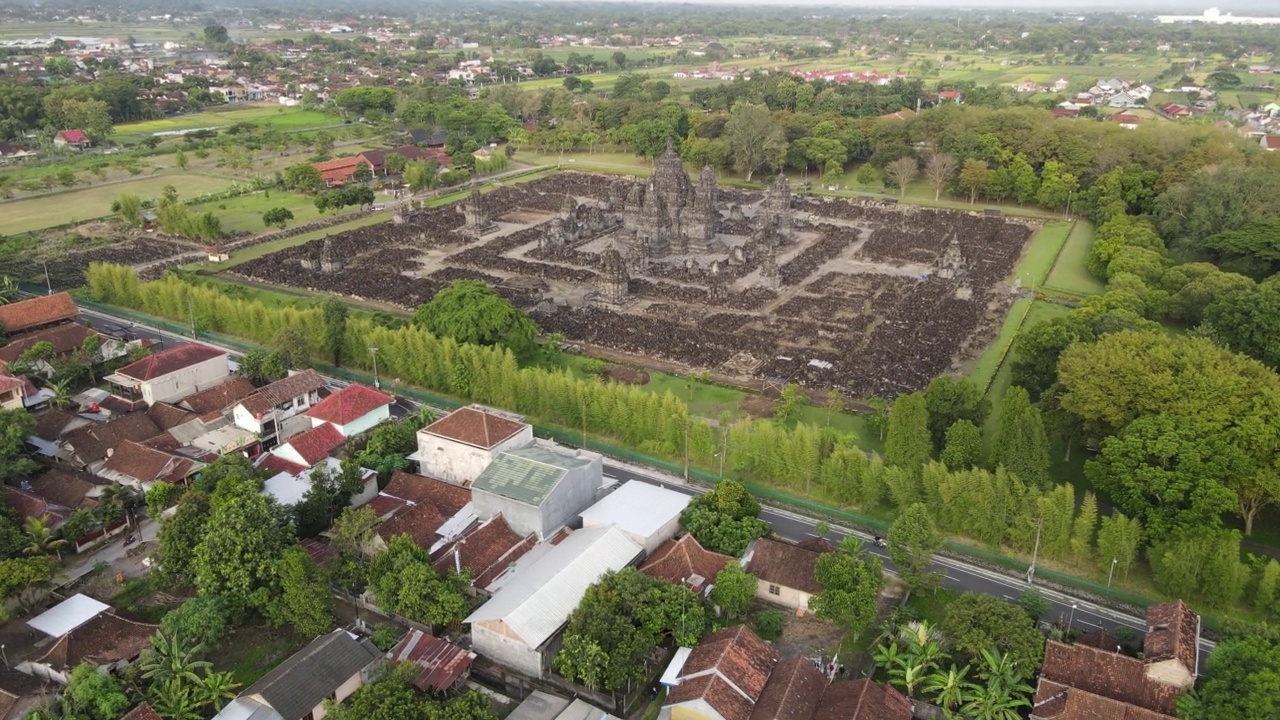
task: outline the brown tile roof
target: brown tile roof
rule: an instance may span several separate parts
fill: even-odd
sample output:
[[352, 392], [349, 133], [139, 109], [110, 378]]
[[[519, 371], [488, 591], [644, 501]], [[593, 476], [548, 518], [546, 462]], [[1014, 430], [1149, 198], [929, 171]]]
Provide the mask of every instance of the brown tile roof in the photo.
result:
[[1171, 720], [1172, 716], [1157, 712], [1041, 679], [1031, 717], [1035, 720]]
[[0, 326], [7, 335], [15, 335], [26, 330], [73, 319], [79, 314], [79, 310], [68, 293], [62, 292], [0, 306]]
[[[1182, 689], [1149, 679], [1146, 675], [1146, 666], [1143, 661], [1113, 652], [1083, 645], [1068, 645], [1054, 641], [1047, 642], [1036, 698], [1038, 703], [1054, 696], [1058, 691], [1052, 688], [1074, 688], [1086, 693], [1166, 714], [1172, 714], [1175, 699], [1182, 693]], [[1066, 720], [1073, 716], [1061, 716]]]
[[171, 429], [196, 418], [195, 414], [167, 403], [157, 403], [148, 408], [145, 412], [162, 432], [166, 432]]
[[28, 383], [27, 379], [9, 374], [6, 367], [6, 372], [0, 374], [0, 393], [5, 393], [15, 390], [21, 390], [21, 396], [25, 398], [32, 394], [27, 387]]
[[804, 549], [792, 544], [761, 538], [756, 545], [746, 570], [761, 580], [777, 585], [810, 593], [816, 593], [822, 590], [815, 577], [815, 564], [821, 553]]
[[836, 681], [828, 685], [816, 709], [813, 720], [912, 720], [912, 704], [893, 687], [877, 684], [868, 679]]
[[309, 409], [304, 415], [337, 425], [344, 425], [353, 422], [380, 407], [392, 404], [396, 400], [392, 396], [360, 384], [352, 384], [334, 393]]
[[781, 661], [776, 665], [752, 711], [751, 720], [811, 720], [813, 713], [828, 682], [826, 677], [816, 669], [810, 659], [800, 657]]
[[284, 458], [274, 454], [268, 453], [264, 453], [257, 462], [255, 466], [268, 471], [273, 475], [284, 473], [295, 476], [306, 471], [308, 467], [294, 463]]
[[471, 407], [463, 407], [438, 420], [425, 428], [428, 433], [485, 449], [491, 449], [521, 431], [526, 425]]
[[56, 442], [61, 439], [66, 428], [78, 420], [76, 415], [58, 409], [51, 409], [38, 416], [33, 435], [49, 442]]
[[221, 350], [197, 343], [190, 343], [165, 350], [120, 368], [116, 373], [140, 381], [151, 380], [220, 356], [226, 356], [226, 351]]
[[[770, 674], [778, 660], [775, 650], [742, 624], [716, 632], [704, 638], [689, 656], [681, 672], [681, 677], [686, 679], [670, 691], [666, 705], [678, 704], [702, 697], [728, 720], [749, 720], [754, 703], [759, 699]], [[699, 682], [704, 677], [709, 680]]]
[[[99, 485], [109, 482], [90, 474], [61, 469], [51, 469], [35, 478], [27, 481], [31, 492], [54, 504], [73, 509], [81, 507], [93, 507], [97, 505], [96, 499], [85, 497]], [[88, 479], [93, 477], [97, 482]]]
[[24, 698], [33, 698], [43, 695], [53, 695], [47, 691], [47, 683], [38, 678], [18, 671], [0, 667], [0, 718], [8, 718], [13, 711]]
[[1194, 674], [1197, 667], [1197, 649], [1199, 629], [1199, 618], [1181, 599], [1170, 602], [1151, 606], [1147, 610], [1147, 630], [1143, 647], [1145, 660], [1149, 663], [1175, 659]]
[[193, 461], [187, 458], [173, 455], [132, 441], [119, 445], [103, 466], [104, 470], [115, 472], [143, 483], [158, 481], [173, 483], [181, 482], [194, 465]]
[[377, 517], [384, 520], [388, 519], [398, 511], [407, 505], [406, 501], [383, 494], [380, 494], [372, 499], [365, 507], [369, 508], [374, 514]]
[[155, 712], [148, 703], [144, 702], [136, 707], [121, 718], [119, 720], [163, 720], [159, 714]]
[[72, 509], [50, 503], [41, 497], [31, 492], [10, 485], [0, 485], [0, 497], [24, 520], [28, 518], [42, 518], [51, 525], [58, 524], [69, 516]]
[[105, 458], [108, 450], [113, 449], [127, 441], [142, 442], [158, 435], [162, 432], [146, 413], [130, 413], [110, 420], [105, 423], [92, 423], [68, 432], [63, 440], [74, 449], [76, 457], [86, 465]]
[[313, 369], [308, 369], [259, 388], [257, 392], [272, 407], [284, 404], [298, 397], [305, 396], [312, 392], [317, 391], [325, 386], [324, 378]]
[[396, 471], [382, 493], [418, 504], [430, 504], [449, 516], [455, 514], [471, 501], [471, 490], [466, 488], [432, 478], [402, 471]]
[[400, 534], [407, 534], [418, 546], [429, 549], [440, 537], [437, 531], [449, 518], [430, 505], [409, 505], [401, 509], [391, 518], [378, 525], [376, 532], [385, 542]]
[[220, 413], [224, 410], [235, 405], [255, 392], [253, 384], [241, 376], [233, 376], [225, 382], [189, 396], [184, 399], [181, 404], [203, 417], [215, 413]]
[[678, 540], [667, 540], [639, 568], [642, 573], [680, 585], [693, 575], [700, 575], [708, 582], [713, 581], [715, 577], [729, 562], [733, 562], [734, 558], [704, 549], [691, 534], [686, 534]]
[[39, 342], [49, 342], [53, 347], [56, 354], [61, 355], [80, 349], [87, 338], [98, 334], [96, 331], [75, 323], [66, 324], [35, 331], [16, 338], [0, 349], [0, 361], [11, 363], [15, 361], [26, 351]]
[[460, 565], [472, 572], [473, 586], [483, 589], [489, 585], [513, 563], [528, 552], [536, 543], [536, 536], [532, 533], [523, 538], [513, 531], [500, 512], [442, 550], [433, 564], [439, 572], [444, 573], [454, 570]]
[[333, 425], [326, 423], [291, 438], [287, 443], [305, 460], [309, 467], [314, 465], [329, 455], [331, 451], [344, 443], [346, 439]]
[[97, 665], [103, 665], [131, 659], [139, 655], [150, 643], [150, 639], [160, 626], [132, 621], [108, 612], [104, 612], [58, 639], [36, 662], [48, 665], [57, 670], [72, 668], [87, 661]]
[[242, 406], [252, 415], [259, 418], [270, 413], [273, 407], [272, 403], [258, 392], [253, 392], [238, 403]]

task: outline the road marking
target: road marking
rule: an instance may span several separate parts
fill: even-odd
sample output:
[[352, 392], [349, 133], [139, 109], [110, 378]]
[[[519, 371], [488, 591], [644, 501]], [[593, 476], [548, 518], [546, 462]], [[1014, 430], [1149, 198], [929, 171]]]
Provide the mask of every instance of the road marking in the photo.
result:
[[1094, 623], [1081, 619], [1079, 621], [1081, 624], [1088, 625], [1101, 629], [1104, 627], [1100, 624]]
[[1017, 599], [1016, 598], [1012, 596], [1007, 594], [1003, 594], [1004, 598], [1011, 601], [1015, 601]]
[[954, 582], [961, 582], [960, 580], [956, 578], [949, 575], [945, 575], [946, 579], [950, 580]]

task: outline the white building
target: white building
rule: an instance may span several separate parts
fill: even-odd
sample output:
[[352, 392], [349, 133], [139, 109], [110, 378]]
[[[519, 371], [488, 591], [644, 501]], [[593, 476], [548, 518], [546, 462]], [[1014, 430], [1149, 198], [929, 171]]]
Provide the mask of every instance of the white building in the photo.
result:
[[646, 556], [655, 552], [661, 544], [675, 535], [679, 528], [679, 517], [692, 499], [689, 495], [639, 481], [629, 481], [603, 499], [582, 512], [583, 528], [614, 526], [626, 533], [633, 541], [645, 548]]
[[370, 430], [391, 417], [390, 408], [396, 400], [393, 396], [363, 385], [353, 383], [326, 398], [305, 412], [313, 427], [329, 424], [336, 428], [342, 436], [348, 438]]
[[221, 383], [231, 375], [227, 352], [200, 344], [192, 343], [165, 350], [123, 367], [105, 378], [128, 398], [144, 400], [149, 406], [160, 402], [177, 402], [190, 395]]
[[308, 369], [264, 386], [235, 405], [230, 416], [237, 427], [256, 434], [261, 438], [264, 449], [269, 449], [289, 438], [312, 427], [310, 420], [301, 416], [320, 401], [320, 391], [325, 385], [324, 378], [313, 370]]
[[609, 527], [580, 530], [572, 533], [557, 545], [540, 545], [519, 561], [514, 571], [493, 597], [463, 621], [471, 626], [474, 650], [488, 658], [531, 676], [543, 677], [555, 653], [552, 641], [559, 633], [589, 587], [607, 572], [621, 570], [640, 558], [644, 551], [620, 530]]
[[474, 406], [460, 408], [417, 432], [417, 451], [408, 458], [418, 463], [420, 474], [460, 485], [470, 485], [501, 452], [531, 445], [533, 441], [532, 427], [513, 418]]
[[549, 538], [593, 503], [602, 482], [602, 456], [582, 450], [568, 450], [541, 443], [534, 446], [505, 452], [498, 456], [472, 484], [473, 503], [478, 517], [484, 520], [501, 513], [515, 532], [521, 535], [534, 533], [541, 539]]

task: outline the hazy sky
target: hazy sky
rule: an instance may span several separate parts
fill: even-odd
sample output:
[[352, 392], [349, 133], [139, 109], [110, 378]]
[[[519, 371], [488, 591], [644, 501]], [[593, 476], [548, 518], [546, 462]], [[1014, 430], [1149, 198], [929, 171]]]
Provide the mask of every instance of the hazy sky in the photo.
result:
[[[645, 0], [649, 2], [664, 2], [694, 5], [744, 5], [856, 7], [865, 8], [943, 8], [955, 10], [974, 8], [1030, 9], [1037, 12], [1056, 11], [1066, 12], [1090, 10], [1114, 10], [1153, 13], [1198, 15], [1210, 7], [1217, 7], [1224, 13], [1239, 15], [1280, 16], [1280, 5], [1274, 0], [1234, 0], [1214, 4], [1211, 0], [1051, 0], [960, 0], [822, 0], [706, 0]], [[619, 2], [629, 2], [633, 0], [612, 0]]]

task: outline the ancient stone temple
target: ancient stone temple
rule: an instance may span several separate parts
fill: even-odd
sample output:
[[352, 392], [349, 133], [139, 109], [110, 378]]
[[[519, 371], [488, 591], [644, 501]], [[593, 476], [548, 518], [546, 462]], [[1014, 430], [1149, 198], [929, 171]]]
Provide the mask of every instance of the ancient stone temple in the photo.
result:
[[939, 277], [949, 279], [963, 277], [967, 271], [967, 264], [961, 252], [957, 236], [953, 235], [943, 252], [935, 262]]
[[781, 171], [775, 178], [774, 182], [768, 191], [757, 212], [756, 217], [757, 225], [775, 224], [781, 240], [790, 239], [793, 222], [791, 206], [791, 190], [789, 182]]
[[717, 207], [718, 195], [718, 188], [714, 172], [708, 164], [703, 169], [693, 195], [692, 201], [686, 209], [682, 218], [682, 227], [687, 237], [687, 251], [693, 253], [707, 252], [709, 243], [714, 239], [718, 228], [720, 217]]
[[629, 287], [630, 279], [627, 264], [619, 251], [615, 248], [610, 248], [602, 254], [602, 266], [600, 276], [598, 298], [603, 302], [617, 305], [626, 303], [630, 298]]
[[334, 254], [331, 243], [331, 238], [326, 236], [323, 241], [322, 249], [319, 264], [320, 271], [326, 273], [331, 273], [341, 271], [344, 266], [343, 260]]
[[[647, 183], [633, 186], [623, 206], [623, 223], [635, 246], [645, 245], [651, 258], [661, 258], [670, 253], [683, 254], [690, 250], [690, 240], [685, 225], [684, 213], [695, 204], [695, 187], [688, 177], [672, 142], [669, 138], [666, 149], [657, 161], [654, 173]], [[700, 245], [705, 247], [706, 239]]]
[[462, 208], [465, 220], [463, 228], [464, 232], [477, 238], [493, 230], [495, 226], [484, 207], [483, 199], [478, 186], [473, 182], [470, 194]]

